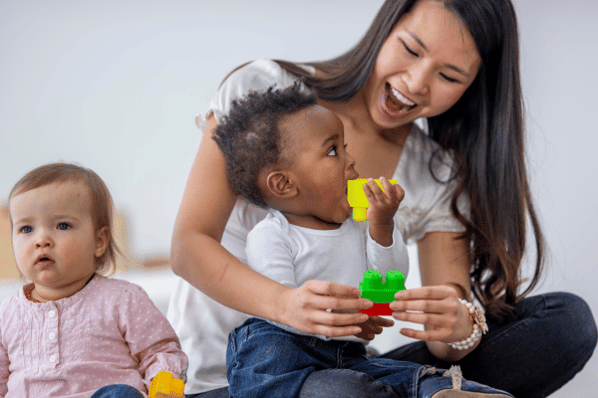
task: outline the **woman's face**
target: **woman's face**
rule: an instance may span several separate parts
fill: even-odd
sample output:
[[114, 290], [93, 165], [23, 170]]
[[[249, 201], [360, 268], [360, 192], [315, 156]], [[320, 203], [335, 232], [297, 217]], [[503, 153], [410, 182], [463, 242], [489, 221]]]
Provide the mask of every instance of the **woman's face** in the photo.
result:
[[454, 105], [474, 80], [481, 64], [481, 59], [472, 36], [467, 29], [456, 16], [436, 0], [420, 0], [410, 12], [401, 17], [383, 44], [371, 75], [364, 87], [364, 94], [369, 113], [374, 123], [384, 129], [394, 128], [411, 122], [420, 117], [431, 117], [441, 114]]

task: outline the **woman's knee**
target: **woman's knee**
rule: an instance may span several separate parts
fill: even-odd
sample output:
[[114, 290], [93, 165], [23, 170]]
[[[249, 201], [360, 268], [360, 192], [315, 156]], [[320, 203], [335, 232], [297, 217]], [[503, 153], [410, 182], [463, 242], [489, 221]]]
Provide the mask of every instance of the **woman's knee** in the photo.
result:
[[546, 295], [547, 306], [558, 311], [557, 316], [553, 317], [553, 329], [559, 331], [558, 336], [560, 340], [560, 344], [576, 358], [585, 359], [584, 364], [591, 356], [597, 344], [598, 338], [598, 333], [595, 320], [590, 308], [584, 299], [574, 294], [563, 292], [557, 293], [550, 293]]
[[329, 369], [314, 372], [308, 377], [304, 383], [299, 398], [306, 398], [316, 396], [322, 398], [336, 397], [353, 398], [365, 398], [369, 397], [384, 398], [397, 398], [397, 396], [391, 388], [363, 373], [354, 371], [347, 369]]

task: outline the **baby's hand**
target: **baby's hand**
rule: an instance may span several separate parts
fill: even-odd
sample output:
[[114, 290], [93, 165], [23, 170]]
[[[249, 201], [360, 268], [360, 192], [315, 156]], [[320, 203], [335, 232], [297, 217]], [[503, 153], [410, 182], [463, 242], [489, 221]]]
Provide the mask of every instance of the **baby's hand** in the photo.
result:
[[380, 181], [386, 192], [381, 189], [372, 178], [368, 179], [367, 183], [364, 183], [364, 191], [369, 203], [369, 207], [367, 213], [367, 219], [371, 225], [392, 225], [394, 216], [400, 204], [404, 197], [404, 191], [400, 185], [393, 185], [385, 177], [380, 177]]
[[391, 184], [385, 177], [380, 177], [380, 182], [384, 188], [385, 192], [378, 186], [374, 180], [370, 178], [367, 183], [364, 183], [364, 191], [369, 203], [369, 207], [367, 213], [367, 218], [370, 224], [369, 229], [370, 236], [379, 244], [386, 247], [393, 245], [393, 236], [394, 222], [393, 218], [400, 204], [404, 197], [404, 191], [401, 186]]

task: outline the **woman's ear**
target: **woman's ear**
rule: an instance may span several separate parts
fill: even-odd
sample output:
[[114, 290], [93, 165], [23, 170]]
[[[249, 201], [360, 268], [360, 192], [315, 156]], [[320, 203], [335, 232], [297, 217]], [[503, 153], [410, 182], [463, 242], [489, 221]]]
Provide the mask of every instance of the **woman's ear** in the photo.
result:
[[108, 227], [106, 226], [100, 228], [96, 233], [96, 245], [94, 254], [96, 258], [100, 258], [104, 254], [107, 249], [108, 245], [110, 241], [110, 232]]
[[298, 191], [297, 188], [289, 178], [287, 172], [281, 171], [274, 171], [269, 173], [267, 177], [266, 184], [268, 191], [273, 195], [278, 198], [291, 198], [297, 195]]

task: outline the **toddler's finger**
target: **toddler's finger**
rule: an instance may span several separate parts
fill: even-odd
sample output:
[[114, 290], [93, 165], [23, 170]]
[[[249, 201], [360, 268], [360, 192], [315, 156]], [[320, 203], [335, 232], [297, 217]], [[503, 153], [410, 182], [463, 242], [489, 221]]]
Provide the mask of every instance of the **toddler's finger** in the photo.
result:
[[380, 177], [380, 181], [384, 188], [387, 197], [392, 200], [396, 198], [396, 192], [394, 188], [392, 183], [387, 179], [383, 177]]
[[369, 182], [364, 182], [362, 187], [367, 198], [370, 200], [373, 198], [375, 198], [372, 190], [368, 183]]
[[369, 178], [367, 182], [373, 194], [376, 198], [378, 200], [385, 195], [381, 188], [380, 187], [375, 181], [373, 178]]
[[391, 319], [379, 316], [372, 316], [374, 317], [370, 317], [376, 324], [382, 327], [390, 327], [394, 325], [396, 323]]
[[393, 184], [394, 191], [398, 200], [400, 202], [404, 199], [405, 193], [404, 189], [398, 184]]

